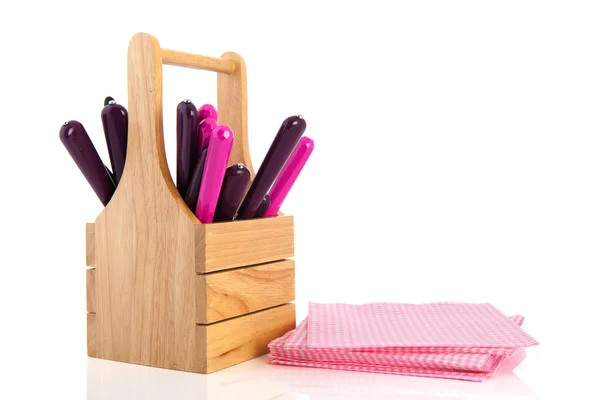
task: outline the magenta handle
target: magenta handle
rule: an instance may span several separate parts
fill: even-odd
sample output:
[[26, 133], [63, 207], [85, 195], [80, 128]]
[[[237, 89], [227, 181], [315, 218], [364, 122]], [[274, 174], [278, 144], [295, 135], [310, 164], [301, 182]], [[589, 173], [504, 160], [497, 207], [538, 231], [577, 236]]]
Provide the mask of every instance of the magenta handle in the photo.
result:
[[282, 204], [314, 149], [314, 141], [308, 137], [302, 137], [279, 174], [276, 179], [268, 195], [270, 197], [271, 203], [264, 215], [265, 217], [276, 216]]
[[[198, 152], [200, 152], [208, 146], [209, 139], [212, 132], [217, 126], [218, 117], [218, 113], [215, 107], [209, 104], [204, 104], [198, 109], [197, 116], [197, 124], [198, 146]], [[205, 128], [202, 128], [203, 122], [208, 119], [212, 120], [210, 122]]]
[[199, 122], [197, 130], [198, 138], [198, 151], [202, 151], [209, 146], [210, 138], [212, 133], [218, 126], [217, 120], [213, 118], [207, 118]]
[[202, 122], [204, 120], [208, 118], [211, 118], [215, 120], [218, 120], [218, 113], [216, 109], [213, 105], [207, 104], [203, 104], [198, 110], [197, 116], [198, 114], [197, 122], [198, 124]]
[[222, 125], [214, 130], [211, 135], [206, 158], [195, 214], [202, 223], [212, 223], [220, 192], [221, 187], [231, 151], [233, 145], [234, 135], [229, 127]]

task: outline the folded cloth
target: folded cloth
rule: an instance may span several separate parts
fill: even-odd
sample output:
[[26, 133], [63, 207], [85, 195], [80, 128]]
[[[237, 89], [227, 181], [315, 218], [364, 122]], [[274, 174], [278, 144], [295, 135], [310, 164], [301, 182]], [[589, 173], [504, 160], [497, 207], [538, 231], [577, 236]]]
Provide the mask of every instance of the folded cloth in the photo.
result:
[[[270, 364], [289, 365], [346, 370], [481, 381], [494, 375], [503, 360], [519, 348], [538, 343], [519, 328], [525, 318], [518, 316], [508, 318], [490, 305], [472, 305], [444, 303], [417, 305], [374, 303], [360, 306], [335, 304], [329, 305], [309, 304], [309, 317], [296, 328], [270, 343]], [[494, 332], [491, 338], [485, 336], [486, 331], [493, 328], [508, 332], [504, 337]], [[375, 325], [365, 327], [360, 325], [372, 324], [376, 320]], [[452, 332], [450, 336], [444, 336], [444, 332]], [[414, 328], [405, 324], [414, 324]], [[385, 315], [391, 316], [387, 321]]]
[[460, 348], [462, 352], [480, 352], [480, 348], [511, 349], [536, 345], [536, 341], [502, 313], [490, 304], [452, 303], [410, 304], [384, 303], [375, 303], [360, 305], [338, 304], [321, 304], [309, 303], [309, 322], [307, 342], [308, 347], [366, 350], [397, 348], [422, 348], [426, 351], [434, 351], [441, 348]]

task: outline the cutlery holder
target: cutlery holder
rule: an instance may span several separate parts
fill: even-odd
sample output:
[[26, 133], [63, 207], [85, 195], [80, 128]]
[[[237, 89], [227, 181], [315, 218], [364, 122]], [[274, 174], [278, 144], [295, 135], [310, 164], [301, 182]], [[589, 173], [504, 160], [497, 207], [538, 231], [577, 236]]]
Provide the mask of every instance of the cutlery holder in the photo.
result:
[[131, 40], [128, 51], [128, 145], [126, 162], [122, 178], [110, 202], [95, 220], [86, 226], [87, 301], [87, 349], [89, 357], [199, 373], [210, 373], [267, 353], [267, 343], [295, 327], [295, 308], [293, 303], [295, 292], [294, 261], [287, 259], [294, 256], [294, 217], [281, 215], [270, 218], [208, 224], [202, 224], [188, 208], [176, 188], [167, 165], [164, 146], [162, 110], [162, 65], [167, 64], [217, 72], [219, 123], [227, 125], [234, 131], [235, 138], [229, 164], [244, 163], [254, 178], [247, 140], [247, 101], [245, 64], [242, 57], [234, 53], [224, 53], [219, 59], [159, 48], [158, 40], [149, 34], [137, 33]]

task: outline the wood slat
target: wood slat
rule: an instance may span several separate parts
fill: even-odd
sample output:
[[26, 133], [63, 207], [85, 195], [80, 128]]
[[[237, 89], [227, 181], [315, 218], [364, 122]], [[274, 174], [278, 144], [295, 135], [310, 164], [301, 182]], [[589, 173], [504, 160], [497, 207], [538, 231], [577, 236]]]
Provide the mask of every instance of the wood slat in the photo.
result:
[[[199, 373], [210, 373], [268, 353], [268, 343], [296, 327], [295, 310], [295, 305], [291, 303], [209, 325], [197, 325], [197, 349], [199, 353]], [[207, 357], [201, 356], [204, 351]]]
[[196, 272], [205, 273], [286, 259], [294, 256], [294, 229], [293, 216], [279, 216], [275, 217], [200, 225], [196, 226]]
[[293, 259], [275, 262], [202, 275], [197, 275], [196, 279], [197, 285], [196, 289], [197, 297], [197, 323], [206, 324], [242, 315], [293, 301], [295, 296], [295, 271]]

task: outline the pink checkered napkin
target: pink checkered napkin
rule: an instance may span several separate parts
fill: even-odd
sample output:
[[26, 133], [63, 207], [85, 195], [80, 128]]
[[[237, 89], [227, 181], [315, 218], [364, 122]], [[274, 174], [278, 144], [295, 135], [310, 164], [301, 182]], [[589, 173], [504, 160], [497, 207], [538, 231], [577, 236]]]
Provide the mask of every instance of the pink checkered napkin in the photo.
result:
[[392, 367], [384, 366], [374, 366], [358, 364], [325, 363], [321, 362], [309, 362], [289, 361], [282, 359], [272, 359], [270, 363], [276, 365], [282, 365], [304, 367], [319, 368], [350, 371], [378, 373], [413, 376], [453, 379], [481, 382], [491, 377], [494, 374], [488, 373], [481, 373], [437, 370], [432, 370], [413, 368]]
[[347, 351], [336, 349], [322, 349], [308, 348], [306, 343], [307, 327], [306, 319], [293, 331], [274, 341], [270, 344], [271, 356], [280, 360], [310, 362], [318, 361], [323, 362], [400, 367], [440, 369], [444, 370], [480, 372], [492, 372], [503, 357], [493, 354], [447, 353], [412, 353], [408, 352], [398, 353], [391, 353], [384, 351], [369, 352]]
[[410, 349], [411, 352], [446, 352], [457, 349], [463, 352], [506, 354], [505, 350], [538, 345], [536, 341], [506, 316], [490, 304], [452, 303], [410, 304], [386, 303], [373, 303], [360, 305], [340, 304], [325, 304], [309, 303], [307, 339], [307, 347], [319, 349], [339, 349], [361, 351]]
[[[269, 344], [271, 364], [355, 371], [441, 378], [475, 381], [480, 382], [495, 375], [496, 371], [507, 356], [462, 353], [433, 354], [413, 353], [406, 352], [398, 354], [386, 352], [361, 352], [347, 351], [340, 349], [309, 349], [306, 344], [308, 320], [304, 320], [296, 329], [273, 341]], [[521, 316], [514, 316], [509, 319], [520, 326], [525, 318]]]

